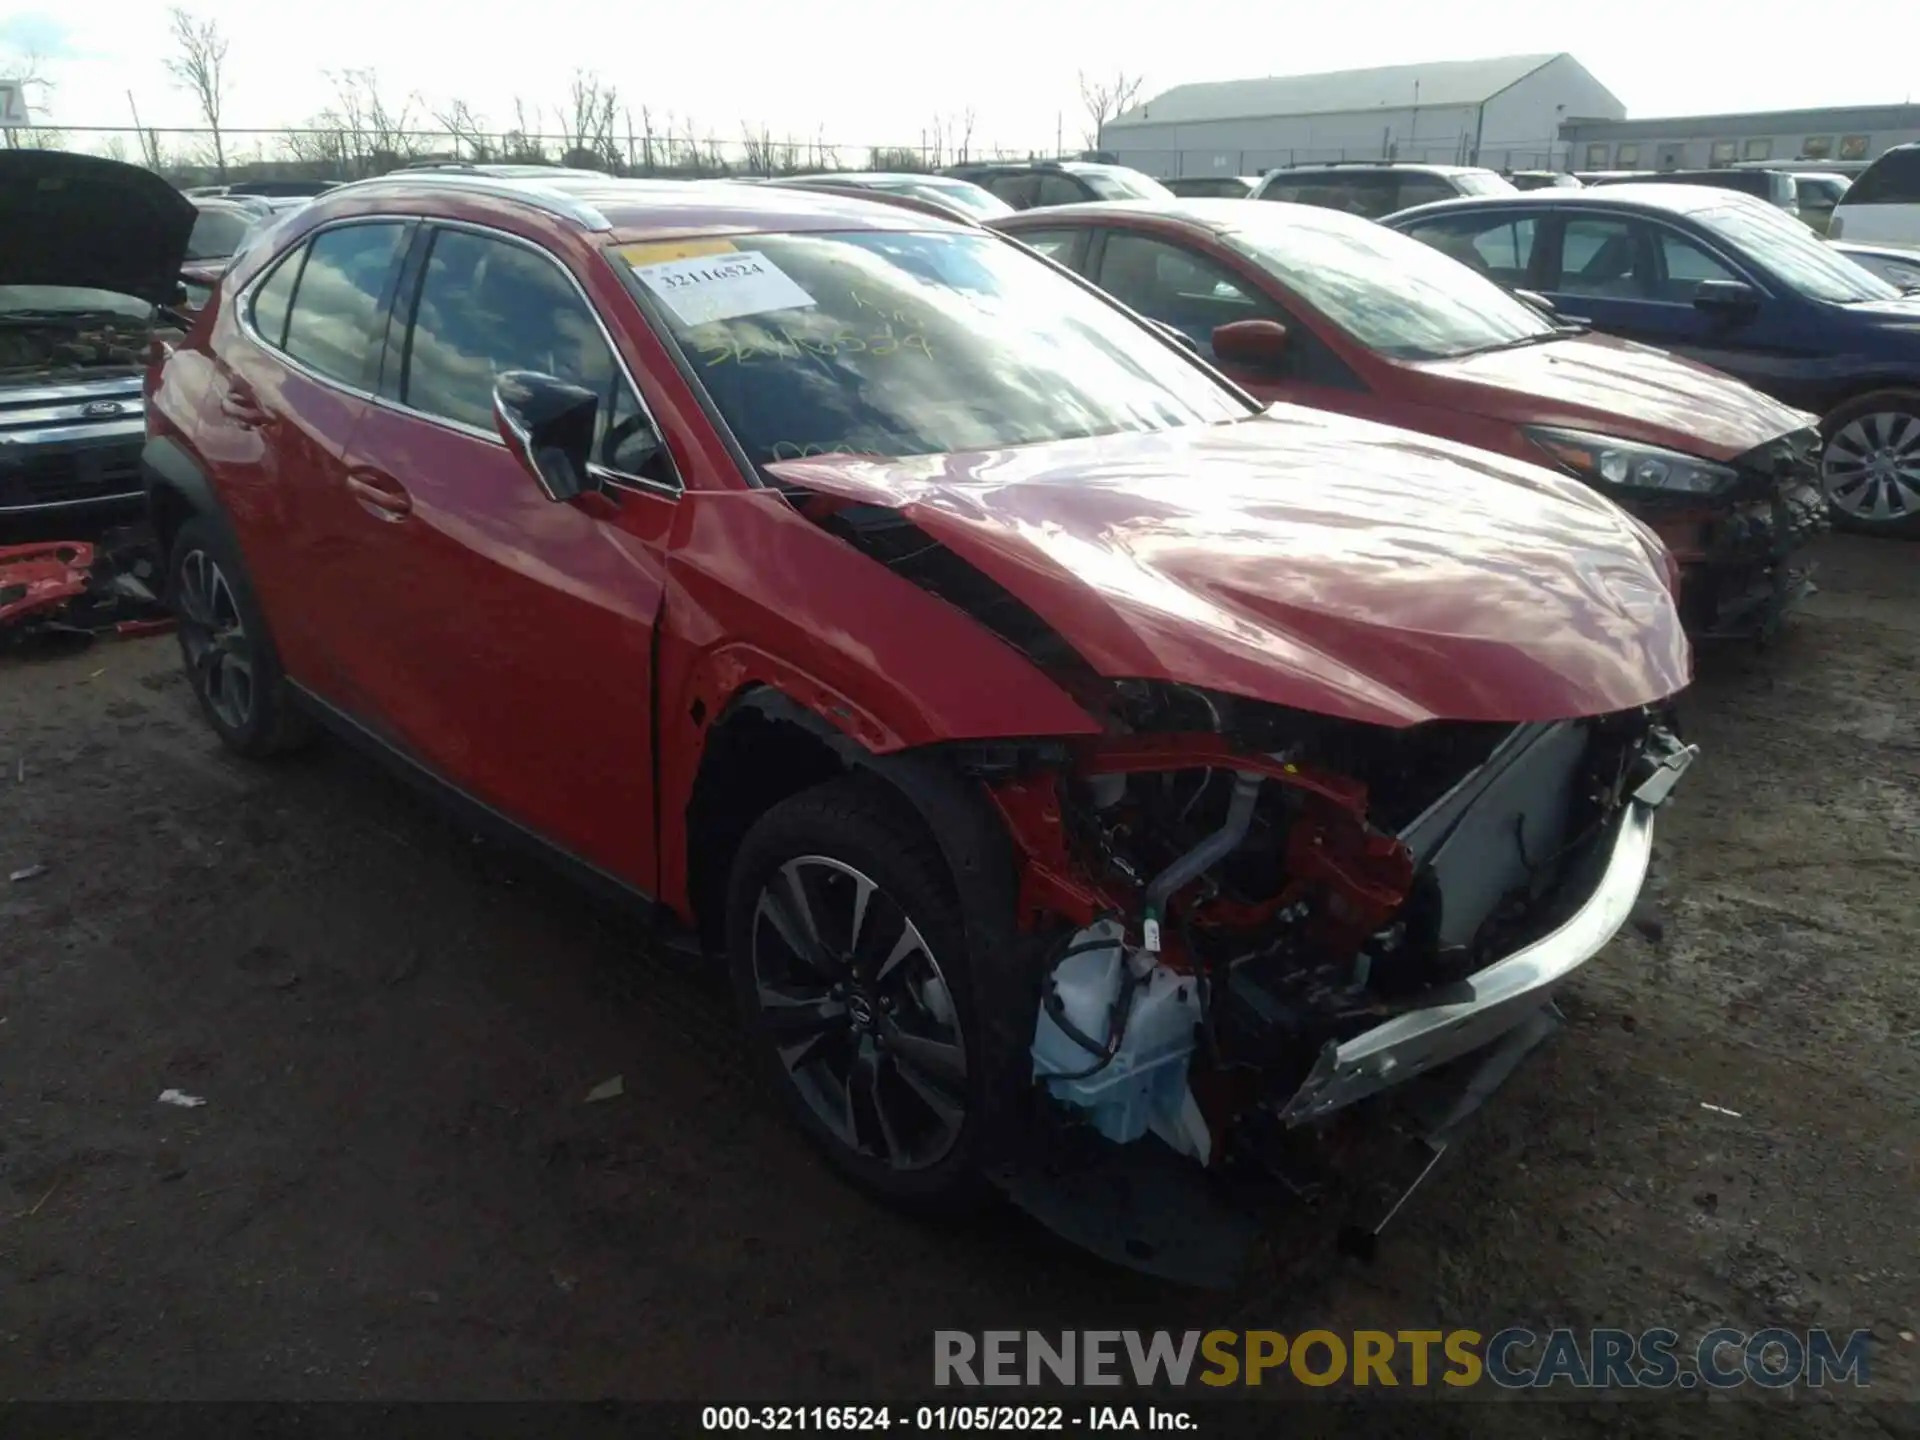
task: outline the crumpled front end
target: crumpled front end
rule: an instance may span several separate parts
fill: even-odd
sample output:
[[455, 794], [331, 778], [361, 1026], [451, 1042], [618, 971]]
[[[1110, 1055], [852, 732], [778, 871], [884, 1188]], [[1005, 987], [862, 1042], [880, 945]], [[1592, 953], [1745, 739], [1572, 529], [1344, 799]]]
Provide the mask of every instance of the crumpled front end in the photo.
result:
[[1023, 855], [1022, 924], [1050, 937], [1031, 1044], [1036, 1126], [1029, 1164], [1007, 1184], [1015, 1199], [1063, 1234], [1120, 1262], [1189, 1280], [1226, 1280], [1259, 1219], [1229, 1199], [1267, 1189], [1303, 1195], [1347, 1161], [1326, 1139], [1384, 1100], [1419, 1090], [1431, 1154], [1552, 1027], [1552, 996], [1628, 920], [1651, 858], [1652, 816], [1693, 758], [1654, 709], [1519, 726], [1439, 721], [1398, 731], [1320, 717], [1180, 686], [1124, 684], [1112, 734], [1068, 747], [1056, 764], [1000, 777], [990, 789]]
[[1771, 634], [1794, 607], [1813, 591], [1813, 565], [1803, 552], [1831, 526], [1829, 507], [1820, 479], [1818, 430], [1810, 428], [1788, 434], [1739, 456], [1730, 463], [1740, 476], [1739, 484], [1711, 507], [1679, 504], [1640, 512], [1677, 557], [1683, 568], [1682, 619], [1697, 638], [1763, 638]]

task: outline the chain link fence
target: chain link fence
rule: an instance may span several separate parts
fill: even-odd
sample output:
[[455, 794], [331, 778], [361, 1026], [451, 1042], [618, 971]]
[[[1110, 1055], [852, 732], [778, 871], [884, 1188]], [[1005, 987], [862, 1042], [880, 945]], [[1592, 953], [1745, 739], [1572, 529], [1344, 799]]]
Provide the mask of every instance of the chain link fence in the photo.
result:
[[1340, 162], [1395, 161], [1405, 163], [1476, 165], [1498, 170], [1534, 170], [1561, 169], [1567, 167], [1567, 147], [1558, 141], [1544, 140], [1525, 144], [1482, 146], [1477, 152], [1467, 143], [1443, 146], [1373, 145], [1350, 147], [1254, 148], [1238, 149], [1148, 149], [1127, 147], [1123, 142], [1114, 149], [1118, 162], [1166, 180], [1183, 176], [1259, 175], [1276, 168]]
[[1036, 152], [928, 141], [884, 144], [840, 144], [744, 132], [736, 139], [687, 130], [671, 134], [644, 129], [594, 134], [459, 131], [446, 129], [310, 128], [223, 130], [46, 125], [0, 132], [0, 143], [15, 148], [46, 148], [88, 152], [152, 168], [182, 187], [256, 180], [344, 181], [365, 178], [426, 161], [557, 165], [598, 170], [621, 176], [706, 178], [730, 175], [768, 176], [832, 170], [930, 171], [968, 161], [1052, 158]]

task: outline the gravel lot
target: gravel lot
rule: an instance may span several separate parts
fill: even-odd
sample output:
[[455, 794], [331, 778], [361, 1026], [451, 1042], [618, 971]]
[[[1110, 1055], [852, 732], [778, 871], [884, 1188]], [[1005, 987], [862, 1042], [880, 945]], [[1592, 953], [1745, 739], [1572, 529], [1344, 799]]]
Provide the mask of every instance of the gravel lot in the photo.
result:
[[[228, 759], [199, 722], [167, 637], [0, 662], [0, 874], [41, 863], [46, 873], [0, 891], [0, 1396], [182, 1398], [629, 1397], [870, 1399], [925, 1389], [935, 1328], [1470, 1325], [1873, 1326], [1875, 1394], [1920, 1400], [1919, 1003], [1913, 991], [1920, 813], [1920, 549], [1835, 538], [1824, 555], [1823, 590], [1775, 649], [1705, 655], [1687, 724], [1706, 752], [1662, 824], [1659, 934], [1625, 936], [1585, 971], [1567, 1003], [1572, 1022], [1443, 1165], [1366, 1268], [1314, 1243], [1229, 1296], [1194, 1295], [1106, 1269], [1005, 1215], [938, 1229], [881, 1211], [837, 1183], [744, 1075], [722, 987], [690, 961], [646, 956], [643, 935], [537, 868], [478, 843], [368, 763], [332, 745], [270, 769]], [[1796, 1417], [1881, 1435], [1914, 1412], [1812, 1404]], [[1581, 1433], [1606, 1423], [1570, 1406], [1529, 1406], [1528, 1434]], [[196, 1110], [155, 1103], [167, 1087], [206, 1097]], [[625, 1094], [590, 1105], [586, 1093], [618, 1074]], [[1723, 1406], [1754, 1425], [1776, 1405]]]

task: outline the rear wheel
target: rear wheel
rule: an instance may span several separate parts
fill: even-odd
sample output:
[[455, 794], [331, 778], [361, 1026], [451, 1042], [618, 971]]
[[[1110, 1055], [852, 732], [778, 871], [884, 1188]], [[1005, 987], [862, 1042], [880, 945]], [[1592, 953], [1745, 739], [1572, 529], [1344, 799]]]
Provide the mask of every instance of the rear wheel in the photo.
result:
[[835, 1165], [864, 1187], [892, 1201], [952, 1204], [976, 1194], [974, 1162], [982, 1080], [964, 929], [941, 854], [914, 814], [880, 785], [855, 777], [830, 782], [786, 800], [758, 820], [741, 845], [731, 876], [727, 913], [729, 962], [736, 995], [760, 1065], [809, 1135]]
[[1823, 480], [1836, 523], [1859, 532], [1920, 537], [1920, 391], [1889, 390], [1866, 395], [1837, 408], [1824, 422]]
[[169, 569], [169, 595], [177, 620], [177, 634], [187, 675], [204, 716], [229, 749], [250, 757], [261, 757], [293, 748], [310, 737], [311, 726], [293, 704], [262, 614], [235, 552], [218, 528], [202, 516], [186, 520], [175, 536]]

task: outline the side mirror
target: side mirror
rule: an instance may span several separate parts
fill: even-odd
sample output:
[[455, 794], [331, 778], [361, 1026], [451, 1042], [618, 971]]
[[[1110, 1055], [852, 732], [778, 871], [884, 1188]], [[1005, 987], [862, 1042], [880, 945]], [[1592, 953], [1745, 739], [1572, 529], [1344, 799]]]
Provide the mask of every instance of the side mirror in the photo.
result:
[[1288, 339], [1287, 326], [1271, 319], [1250, 319], [1227, 323], [1214, 328], [1211, 338], [1215, 359], [1226, 364], [1256, 369], [1277, 369], [1284, 360]]
[[1166, 338], [1195, 354], [1199, 354], [1199, 347], [1196, 341], [1189, 335], [1167, 322], [1147, 317], [1149, 323]]
[[1724, 280], [1706, 280], [1700, 282], [1694, 293], [1693, 304], [1696, 309], [1714, 318], [1729, 321], [1744, 320], [1756, 312], [1759, 305], [1759, 296], [1752, 286], [1742, 281]]
[[559, 502], [571, 500], [594, 487], [588, 473], [599, 398], [591, 391], [540, 372], [508, 371], [497, 377], [493, 390], [495, 425], [507, 446], [533, 476], [549, 499]]

